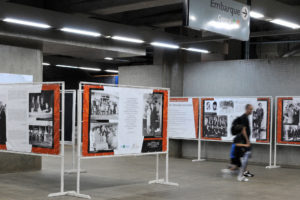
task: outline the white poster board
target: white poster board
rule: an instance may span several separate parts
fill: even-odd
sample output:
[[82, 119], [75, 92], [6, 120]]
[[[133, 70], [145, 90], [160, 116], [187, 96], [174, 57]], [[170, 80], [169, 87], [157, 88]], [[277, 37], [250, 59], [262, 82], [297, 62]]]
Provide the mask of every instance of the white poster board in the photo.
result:
[[231, 126], [233, 121], [238, 117], [245, 113], [245, 108], [247, 104], [251, 104], [253, 107], [253, 112], [249, 117], [248, 115], [250, 130], [251, 131], [250, 140], [251, 142], [262, 143], [270, 143], [270, 131], [271, 101], [272, 97], [210, 97], [206, 98], [201, 98], [201, 138], [204, 140], [213, 140], [232, 141], [233, 137], [231, 134]]
[[138, 154], [152, 152], [163, 152], [167, 151], [167, 126], [168, 90], [161, 90], [161, 91], [150, 89], [142, 88], [103, 86], [84, 85], [83, 118], [83, 140], [82, 155], [87, 156], [124, 155], [131, 154]]
[[175, 98], [170, 98], [169, 107], [168, 128], [169, 138], [195, 139], [199, 138], [198, 137], [199, 125], [199, 98], [181, 97], [173, 97]]

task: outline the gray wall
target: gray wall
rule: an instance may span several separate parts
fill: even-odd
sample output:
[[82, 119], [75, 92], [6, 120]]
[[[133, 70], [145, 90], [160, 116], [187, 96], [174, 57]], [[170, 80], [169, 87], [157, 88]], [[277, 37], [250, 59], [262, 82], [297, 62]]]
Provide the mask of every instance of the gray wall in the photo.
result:
[[[184, 68], [184, 96], [256, 96], [260, 95], [269, 96], [291, 96], [300, 96], [300, 58], [287, 58], [285, 59], [263, 60], [253, 60], [223, 61], [213, 62], [191, 63], [186, 64]], [[203, 148], [203, 156], [209, 159], [228, 159], [230, 144], [214, 142], [205, 142], [205, 148]], [[282, 165], [287, 165], [300, 166], [300, 147], [279, 147], [278, 152], [278, 163]], [[253, 149], [253, 154], [252, 162], [263, 164], [268, 162], [268, 146], [264, 145], [255, 145]], [[195, 143], [188, 141], [183, 141], [182, 146], [182, 157], [195, 157], [197, 148]]]
[[162, 87], [163, 83], [162, 82], [162, 67], [158, 65], [144, 65], [140, 66], [136, 66], [120, 67], [119, 70], [119, 84], [124, 85], [134, 85], [138, 86], [157, 87]]
[[30, 49], [18, 47], [3, 45], [0, 44], [0, 73], [24, 74], [29, 75], [33, 75], [34, 81], [37, 82], [41, 82], [43, 78], [42, 77], [42, 53], [40, 50]]
[[[2, 45], [0, 45], [0, 73], [24, 74], [29, 75], [33, 75], [34, 82], [42, 82], [42, 54], [40, 50], [37, 50], [24, 48]], [[37, 170], [41, 169], [41, 157], [24, 155], [18, 154], [4, 153], [0, 153], [0, 173], [14, 172], [21, 171], [28, 171]]]

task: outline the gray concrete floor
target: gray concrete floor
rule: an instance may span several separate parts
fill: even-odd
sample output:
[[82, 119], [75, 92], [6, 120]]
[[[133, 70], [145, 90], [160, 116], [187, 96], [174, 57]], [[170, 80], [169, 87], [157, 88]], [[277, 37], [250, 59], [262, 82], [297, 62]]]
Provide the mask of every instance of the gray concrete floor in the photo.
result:
[[[92, 199], [111, 200], [185, 200], [183, 199], [194, 200], [204, 199], [213, 200], [230, 200], [241, 199], [250, 200], [254, 199], [267, 200], [280, 200], [284, 199], [288, 200], [299, 199], [300, 193], [300, 189], [299, 169], [274, 169], [270, 170], [260, 166], [250, 166], [250, 169], [257, 175], [249, 181], [251, 182], [243, 183], [237, 182], [235, 177], [222, 177], [220, 170], [226, 166], [226, 163], [218, 162], [209, 162], [193, 163], [187, 159], [170, 158], [170, 181], [177, 182], [180, 186], [176, 187], [157, 185], [148, 185], [147, 182], [155, 178], [155, 157], [151, 156], [143, 157], [113, 158], [86, 160], [82, 161], [82, 167], [89, 172], [81, 175], [81, 193], [91, 195]], [[35, 172], [4, 174], [0, 174], [0, 200], [34, 200], [47, 199], [49, 193], [59, 191], [60, 185], [60, 163], [58, 158], [43, 158], [43, 167], [42, 171]], [[75, 190], [76, 186], [76, 179], [75, 175], [66, 175], [65, 180], [66, 190]], [[66, 169], [70, 168], [71, 158], [71, 150], [67, 147], [66, 154]], [[57, 197], [51, 199], [74, 199], [78, 199], [73, 197]], [[160, 172], [163, 173], [163, 165]]]

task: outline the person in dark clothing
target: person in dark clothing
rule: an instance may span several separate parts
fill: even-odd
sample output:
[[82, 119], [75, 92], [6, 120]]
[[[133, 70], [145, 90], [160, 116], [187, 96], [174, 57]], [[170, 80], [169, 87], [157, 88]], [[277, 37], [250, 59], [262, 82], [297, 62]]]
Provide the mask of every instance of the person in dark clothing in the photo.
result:
[[7, 140], [6, 137], [6, 115], [5, 106], [0, 100], [0, 145], [5, 145]]
[[230, 156], [231, 162], [231, 166], [227, 169], [223, 169], [222, 172], [231, 174], [238, 171], [239, 169], [238, 181], [247, 181], [249, 180], [245, 177], [244, 173], [247, 167], [248, 161], [243, 158], [245, 153], [250, 146], [249, 140], [247, 140], [246, 127], [242, 125], [236, 125], [234, 130], [238, 133], [235, 137], [232, 144]]

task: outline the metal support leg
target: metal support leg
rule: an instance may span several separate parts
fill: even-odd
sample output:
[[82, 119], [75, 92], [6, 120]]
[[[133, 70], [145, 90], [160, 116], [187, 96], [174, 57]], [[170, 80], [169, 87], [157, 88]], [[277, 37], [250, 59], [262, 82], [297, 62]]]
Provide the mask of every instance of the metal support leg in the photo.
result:
[[167, 152], [166, 157], [165, 179], [159, 179], [158, 173], [159, 169], [159, 163], [158, 161], [159, 155], [157, 155], [156, 166], [156, 180], [150, 181], [149, 180], [149, 184], [159, 184], [173, 186], [179, 186], [179, 184], [177, 183], [169, 182], [169, 156]]
[[198, 150], [197, 148], [198, 152], [198, 158], [191, 161], [194, 162], [200, 162], [205, 161], [205, 159], [201, 159], [201, 154], [202, 150], [201, 147], [202, 149], [201, 145], [201, 141], [199, 137], [198, 142]]

